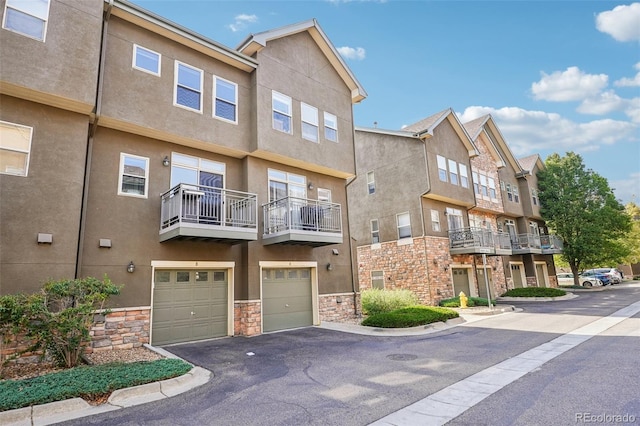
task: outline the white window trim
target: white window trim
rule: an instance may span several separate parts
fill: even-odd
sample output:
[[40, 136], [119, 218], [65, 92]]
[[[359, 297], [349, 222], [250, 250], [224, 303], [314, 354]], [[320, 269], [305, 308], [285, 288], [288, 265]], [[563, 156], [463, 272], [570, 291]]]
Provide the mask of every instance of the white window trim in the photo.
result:
[[[366, 175], [367, 183], [366, 187], [367, 193], [368, 195], [372, 195], [375, 194], [376, 190], [375, 179], [375, 174], [373, 171], [369, 171]], [[373, 191], [369, 191], [371, 186], [372, 186]], [[372, 179], [369, 178], [372, 177]]]
[[[398, 240], [411, 239], [413, 238], [411, 226], [411, 217], [409, 212], [407, 211], [408, 212], [404, 212], [396, 214], [396, 218], [397, 232]], [[400, 215], [401, 216], [403, 216], [406, 215], [409, 217], [409, 223], [408, 225], [404, 225], [402, 226], [403, 228], [407, 226], [409, 227], [409, 233], [410, 235], [406, 237], [400, 237], [400, 230], [401, 226], [399, 222]]]
[[457, 163], [453, 160], [449, 159], [447, 159], [447, 163], [449, 171], [449, 177], [448, 175], [451, 184], [454, 185], [459, 186], [459, 176], [457, 167]]
[[[125, 153], [120, 153], [119, 177], [118, 178], [118, 190], [117, 194], [136, 198], [141, 198], [148, 199], [149, 172], [149, 158], [131, 154]], [[134, 158], [145, 161], [145, 185], [144, 194], [137, 194], [125, 192], [122, 191], [123, 176], [124, 174], [125, 157], [129, 157]]]
[[4, 171], [0, 171], [0, 174], [2, 174], [14, 176], [27, 177], [28, 175], [30, 160], [30, 154], [33, 138], [33, 127], [22, 125], [15, 123], [0, 120], [0, 124], [6, 125], [23, 129], [28, 130], [29, 134], [29, 142], [27, 150], [24, 150], [12, 148], [6, 148], [2, 146], [2, 141], [0, 138], [0, 151], [9, 151], [23, 153], [27, 155], [24, 174], [20, 173], [12, 173]]
[[[315, 143], [319, 143], [319, 127], [318, 108], [308, 104], [301, 102], [301, 134], [303, 139], [308, 140]], [[315, 139], [311, 139], [305, 136], [304, 128], [304, 124], [306, 124], [315, 127]], [[308, 115], [312, 118], [315, 118], [315, 123], [304, 118]], [[304, 113], [306, 109], [306, 114]]]
[[[459, 165], [458, 163], [459, 173], [459, 178], [460, 186], [465, 188], [469, 188], [469, 184], [468, 169], [466, 165], [460, 163]], [[465, 182], [467, 183], [463, 182], [463, 177]]]
[[[51, 0], [47, 0], [47, 10], [46, 15], [44, 18], [34, 15], [31, 13], [20, 9], [14, 6], [9, 5], [10, 0], [7, 0], [5, 4], [5, 8], [3, 17], [2, 28], [9, 31], [16, 33], [34, 40], [40, 41], [44, 43], [46, 40], [46, 36], [48, 28]], [[18, 12], [43, 21], [42, 39], [33, 36], [14, 29], [6, 27], [7, 11], [8, 8], [12, 9]]]
[[[238, 104], [238, 84], [234, 82], [215, 75], [214, 74], [213, 79], [212, 112], [212, 117], [228, 123], [238, 124], [238, 111], [239, 113]], [[216, 115], [216, 102], [217, 98], [216, 94], [217, 84], [217, 80], [233, 85], [235, 91], [233, 104], [235, 108], [235, 120], [230, 120], [224, 117]], [[226, 102], [228, 100], [223, 100]]]
[[[443, 182], [449, 182], [449, 179], [447, 167], [447, 159], [441, 155], [437, 155], [437, 162], [438, 176], [440, 181]], [[444, 175], [445, 179], [442, 179], [441, 175], [440, 174], [441, 171], [444, 171]], [[442, 160], [442, 165], [441, 163]]]
[[[372, 244], [378, 244], [381, 242], [380, 237], [379, 219], [372, 219], [370, 220], [370, 224], [371, 238]], [[378, 242], [374, 242], [374, 233], [377, 233], [378, 238]], [[378, 230], [374, 230], [373, 223], [375, 222], [377, 229]]]
[[[325, 139], [332, 142], [338, 143], [338, 139], [337, 116], [328, 112], [324, 111], [324, 127], [335, 131], [336, 136], [335, 140], [330, 138], [326, 138], [326, 129], [325, 132]], [[327, 116], [328, 116], [332, 117], [332, 121], [335, 123], [335, 127], [331, 126], [332, 125], [327, 124]]]
[[[435, 232], [441, 232], [442, 229], [439, 215], [439, 211], [434, 209], [431, 209], [431, 213], [432, 231]], [[436, 226], [437, 224], [437, 228], [436, 230]]]
[[375, 288], [373, 284], [374, 283], [374, 279], [373, 274], [376, 273], [380, 273], [382, 274], [378, 277], [376, 277], [376, 281], [381, 281], [382, 283], [382, 289], [386, 288], [385, 287], [384, 271], [380, 270], [372, 270], [370, 273], [371, 285], [371, 289]]
[[[273, 129], [286, 134], [292, 134], [293, 130], [292, 107], [292, 98], [274, 90], [272, 92], [272, 127]], [[289, 130], [287, 131], [278, 129], [275, 125], [274, 111], [289, 118]], [[288, 105], [289, 112], [287, 112], [276, 109], [274, 101], [276, 98], [280, 101]]]
[[[180, 108], [190, 111], [194, 112], [203, 113], [203, 76], [204, 72], [200, 69], [187, 64], [176, 60], [174, 67], [174, 76], [173, 105]], [[177, 101], [178, 89], [179, 67], [181, 65], [191, 69], [199, 72], [200, 76], [200, 90], [199, 88], [200, 98], [199, 109], [195, 109], [178, 103]], [[188, 88], [192, 90], [194, 88]]]
[[[162, 55], [159, 53], [145, 47], [133, 43], [132, 67], [133, 68], [140, 71], [153, 75], [160, 77], [161, 75], [161, 67]], [[136, 65], [137, 51], [139, 49], [158, 55], [158, 71], [154, 72], [145, 68], [140, 67]]]
[[[330, 203], [332, 202], [332, 195], [331, 190], [324, 188], [319, 188], [317, 189], [318, 197], [318, 201]], [[323, 194], [327, 194], [323, 196], [320, 195]]]

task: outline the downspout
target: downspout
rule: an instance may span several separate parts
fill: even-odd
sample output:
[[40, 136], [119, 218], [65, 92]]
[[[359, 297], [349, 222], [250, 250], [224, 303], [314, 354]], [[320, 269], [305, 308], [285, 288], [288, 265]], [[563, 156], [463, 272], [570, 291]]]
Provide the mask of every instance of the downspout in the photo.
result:
[[93, 120], [90, 122], [87, 143], [84, 178], [83, 187], [77, 250], [75, 277], [80, 279], [83, 262], [83, 253], [87, 211], [88, 199], [88, 191], [90, 180], [91, 167], [94, 136], [96, 132], [101, 112], [101, 104], [102, 100], [105, 62], [106, 52], [106, 46], [109, 18], [110, 18], [114, 0], [108, 0], [106, 9], [103, 15], [101, 40], [100, 49], [100, 56], [98, 66], [98, 77], [96, 91], [96, 101]]
[[426, 137], [422, 142], [424, 160], [425, 164], [425, 171], [427, 184], [427, 188], [419, 197], [419, 204], [421, 220], [422, 232], [423, 250], [425, 261], [426, 279], [429, 287], [429, 291], [430, 299], [434, 300], [430, 278], [429, 269], [428, 255], [427, 248], [425, 224], [424, 211], [422, 202], [425, 195], [429, 193], [431, 189], [429, 172], [428, 157], [426, 147]]
[[[345, 186], [345, 192], [347, 220], [347, 225], [349, 228], [349, 252], [351, 263], [352, 287], [354, 302], [354, 315], [357, 316], [360, 314], [356, 289], [357, 271], [358, 266], [357, 259], [357, 254], [354, 255], [353, 248], [353, 240], [351, 233], [349, 210], [349, 200], [348, 191], [350, 184], [354, 182], [357, 177], [356, 150], [355, 143], [356, 145], [355, 128], [353, 126], [353, 145], [354, 171], [356, 171], [356, 175], [348, 180]], [[351, 112], [352, 124], [353, 122], [353, 107]], [[359, 284], [358, 289], [359, 291]]]

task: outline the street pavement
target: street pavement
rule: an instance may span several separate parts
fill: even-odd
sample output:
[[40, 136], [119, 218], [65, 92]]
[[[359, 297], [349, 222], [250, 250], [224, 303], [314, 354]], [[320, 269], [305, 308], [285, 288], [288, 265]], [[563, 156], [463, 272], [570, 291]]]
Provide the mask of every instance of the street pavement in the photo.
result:
[[[112, 411], [97, 415], [83, 409], [66, 412], [58, 407], [34, 407], [24, 424], [49, 424], [70, 419], [67, 424], [144, 425], [148, 424], [169, 425], [236, 425], [314, 424], [323, 425], [363, 425], [466, 424], [476, 424], [486, 402], [523, 382], [522, 377], [546, 370], [550, 361], [592, 344], [594, 338], [624, 324], [627, 317], [637, 316], [640, 309], [640, 284], [627, 284], [625, 288], [614, 288], [599, 293], [580, 294], [573, 300], [544, 303], [513, 303], [519, 312], [507, 309], [499, 315], [462, 314], [466, 322], [454, 321], [448, 324], [402, 331], [376, 330], [361, 327], [327, 323], [323, 326], [262, 335], [250, 338], [228, 338], [164, 348], [197, 366], [204, 374], [173, 386], [181, 392], [164, 392], [157, 388], [129, 392]], [[10, 424], [6, 418], [0, 417], [0, 424]], [[503, 419], [507, 415], [509, 407], [503, 407]], [[526, 312], [537, 314], [534, 321]], [[105, 411], [105, 407], [90, 407]]]

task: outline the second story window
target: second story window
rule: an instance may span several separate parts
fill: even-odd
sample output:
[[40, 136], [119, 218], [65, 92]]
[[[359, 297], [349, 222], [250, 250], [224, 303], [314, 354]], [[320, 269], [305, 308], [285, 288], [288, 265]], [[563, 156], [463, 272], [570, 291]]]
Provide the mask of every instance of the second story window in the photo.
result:
[[26, 36], [44, 42], [46, 33], [50, 4], [50, 0], [7, 0], [6, 3], [3, 24], [3, 28]]
[[160, 72], [161, 56], [160, 54], [140, 46], [134, 44], [133, 49], [133, 68], [158, 76], [160, 76]]
[[149, 162], [149, 158], [128, 154], [120, 153], [120, 163], [119, 180], [118, 195], [124, 195], [138, 197], [147, 198], [148, 186]]
[[472, 172], [472, 176], [474, 191], [476, 194], [480, 194], [479, 181], [478, 173], [474, 172]]
[[484, 175], [480, 174], [480, 194], [486, 197], [488, 196], [488, 192], [487, 177]]
[[33, 128], [8, 122], [0, 121], [0, 174], [5, 174], [19, 176], [27, 176], [32, 137], [33, 132]]
[[273, 124], [274, 129], [282, 132], [291, 134], [291, 119], [292, 102], [291, 98], [277, 92], [273, 91], [272, 94]]
[[445, 212], [447, 216], [448, 227], [449, 231], [460, 229], [464, 228], [464, 224], [462, 215], [462, 211], [459, 209], [450, 208], [446, 208]]
[[214, 98], [213, 113], [214, 117], [220, 118], [237, 124], [237, 84], [221, 78], [214, 76], [214, 87], [213, 100]]
[[452, 160], [448, 160], [449, 172], [449, 176], [451, 184], [456, 185], [458, 185], [458, 179], [457, 164], [456, 162]]
[[318, 142], [318, 111], [315, 107], [308, 105], [304, 103], [301, 103], [302, 129], [302, 137], [313, 142]]
[[379, 243], [380, 241], [379, 228], [379, 224], [378, 219], [374, 219], [372, 220], [371, 221], [371, 232], [372, 244]]
[[445, 157], [443, 157], [439, 155], [437, 155], [437, 159], [438, 171], [439, 179], [444, 182], [448, 182], [447, 175], [447, 170], [446, 161]]
[[293, 197], [302, 199], [306, 199], [306, 177], [304, 176], [271, 169], [268, 170], [269, 190], [269, 201], [272, 202], [288, 197]]
[[175, 81], [174, 104], [175, 105], [199, 112], [202, 112], [202, 93], [203, 71], [180, 62], [176, 61], [175, 70]]
[[334, 142], [338, 142], [337, 125], [337, 117], [334, 115], [324, 111], [324, 117], [325, 139]]
[[412, 236], [411, 231], [410, 215], [407, 211], [406, 213], [397, 214], [396, 216], [398, 233], [398, 239], [409, 238]]
[[512, 186], [514, 202], [517, 203], [519, 203], [519, 193], [518, 189], [515, 185], [513, 186]]
[[437, 210], [432, 209], [431, 212], [431, 216], [432, 230], [435, 232], [440, 232], [441, 230], [440, 220], [439, 215], [439, 211]]
[[460, 178], [460, 183], [462, 187], [467, 188], [469, 187], [468, 174], [468, 170], [466, 166], [467, 165], [459, 164]]
[[332, 197], [331, 190], [328, 189], [318, 188], [317, 193], [318, 191], [318, 201], [330, 203], [332, 201]]
[[493, 200], [497, 199], [496, 186], [494, 178], [488, 177], [488, 183], [489, 195], [492, 200]]
[[373, 171], [367, 173], [367, 182], [368, 194], [374, 194], [376, 189], [375, 184], [375, 176]]
[[537, 190], [533, 188], [531, 190], [532, 197], [532, 201], [533, 205], [538, 205], [538, 199]]
[[511, 184], [507, 183], [506, 186], [507, 197], [509, 201], [513, 201], [513, 193]]

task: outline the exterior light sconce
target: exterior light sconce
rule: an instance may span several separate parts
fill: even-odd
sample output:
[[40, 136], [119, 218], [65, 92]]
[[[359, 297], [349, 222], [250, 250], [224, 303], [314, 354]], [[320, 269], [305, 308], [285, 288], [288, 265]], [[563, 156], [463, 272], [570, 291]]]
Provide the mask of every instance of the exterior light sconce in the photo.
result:
[[497, 271], [497, 266], [495, 265], [493, 265], [493, 271]]
[[332, 254], [335, 255], [339, 255], [339, 253], [338, 249], [332, 249]]
[[433, 264], [436, 265], [438, 264], [437, 258], [436, 260], [434, 257], [433, 262]]
[[333, 269], [333, 265], [330, 263], [329, 262], [326, 266], [326, 268], [328, 271], [332, 271]]
[[446, 266], [445, 264], [444, 269], [445, 272], [449, 270], [449, 266], [447, 264]]
[[127, 272], [129, 273], [133, 273], [135, 270], [135, 264], [131, 260], [127, 266]]
[[162, 162], [163, 166], [167, 167], [168, 166], [170, 165], [170, 161], [168, 156], [165, 156]]
[[309, 182], [308, 184], [308, 188], [309, 190], [313, 190], [314, 188], [314, 186], [312, 182]]

